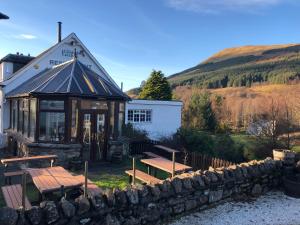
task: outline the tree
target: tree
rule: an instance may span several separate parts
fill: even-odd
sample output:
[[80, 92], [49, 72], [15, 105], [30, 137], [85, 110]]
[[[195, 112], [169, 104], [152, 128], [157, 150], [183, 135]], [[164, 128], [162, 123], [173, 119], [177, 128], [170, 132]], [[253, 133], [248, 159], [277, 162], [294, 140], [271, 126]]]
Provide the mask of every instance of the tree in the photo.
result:
[[160, 71], [153, 70], [148, 79], [142, 88], [142, 89], [139, 96], [140, 99], [159, 100], [171, 100], [172, 98], [172, 92], [169, 84], [166, 78], [162, 72]]
[[200, 94], [193, 94], [186, 113], [185, 118], [187, 126], [191, 127], [198, 128], [210, 131], [215, 131], [217, 124], [216, 118], [212, 108], [212, 103], [210, 98], [210, 94], [207, 92]]

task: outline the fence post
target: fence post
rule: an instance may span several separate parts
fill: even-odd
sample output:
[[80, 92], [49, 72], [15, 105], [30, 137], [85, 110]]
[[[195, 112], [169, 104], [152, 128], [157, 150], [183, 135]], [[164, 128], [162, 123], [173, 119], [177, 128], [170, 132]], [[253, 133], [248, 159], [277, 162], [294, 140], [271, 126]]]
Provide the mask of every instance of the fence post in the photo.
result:
[[135, 186], [136, 171], [136, 166], [135, 157], [133, 157], [133, 178], [132, 182]]
[[87, 186], [88, 172], [88, 161], [85, 161], [85, 170], [84, 174], [85, 178], [84, 189], [84, 197], [87, 197]]
[[25, 206], [26, 202], [25, 203], [26, 195], [26, 182], [27, 184], [26, 179], [26, 173], [25, 170], [22, 176], [22, 211], [24, 212], [26, 208], [26, 204]]
[[175, 152], [172, 152], [172, 179], [175, 175]]

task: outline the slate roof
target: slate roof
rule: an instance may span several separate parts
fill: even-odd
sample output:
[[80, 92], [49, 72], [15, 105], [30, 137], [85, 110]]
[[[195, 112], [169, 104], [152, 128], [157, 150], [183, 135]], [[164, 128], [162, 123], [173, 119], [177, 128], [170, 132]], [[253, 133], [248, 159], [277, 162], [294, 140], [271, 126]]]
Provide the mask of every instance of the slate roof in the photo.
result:
[[110, 82], [100, 76], [83, 64], [76, 58], [69, 61], [49, 69], [44, 70], [19, 86], [10, 92], [5, 96], [10, 97], [15, 97], [31, 95], [58, 95], [58, 94], [75, 96], [88, 97], [102, 97], [108, 99], [116, 99], [129, 100], [130, 98], [120, 90], [117, 86]]
[[31, 56], [27, 56], [18, 54], [9, 54], [7, 55], [0, 60], [0, 63], [4, 62], [8, 62], [24, 64], [24, 65], [30, 62], [30, 61], [34, 59], [35, 58]]

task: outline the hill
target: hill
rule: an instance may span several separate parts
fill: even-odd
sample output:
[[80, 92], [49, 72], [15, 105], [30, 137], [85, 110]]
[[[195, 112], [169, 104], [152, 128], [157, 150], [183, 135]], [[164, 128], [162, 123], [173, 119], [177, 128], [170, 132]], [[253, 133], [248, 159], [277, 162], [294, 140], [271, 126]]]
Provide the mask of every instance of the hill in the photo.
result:
[[203, 88], [212, 88], [235, 87], [246, 86], [250, 87], [254, 83], [262, 83], [267, 82], [272, 84], [296, 82], [296, 81], [300, 80], [300, 44], [288, 44], [286, 45], [252, 46], [248, 46], [229, 48], [221, 51], [212, 56], [205, 61], [193, 67], [176, 74], [169, 76], [168, 79], [172, 87], [189, 85], [196, 86]]

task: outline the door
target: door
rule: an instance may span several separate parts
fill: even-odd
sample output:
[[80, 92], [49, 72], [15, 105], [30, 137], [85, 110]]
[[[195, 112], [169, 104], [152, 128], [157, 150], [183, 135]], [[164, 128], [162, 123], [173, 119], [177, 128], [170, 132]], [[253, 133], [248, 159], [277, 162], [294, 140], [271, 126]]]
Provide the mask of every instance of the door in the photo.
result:
[[84, 111], [81, 113], [82, 127], [82, 138], [83, 150], [82, 154], [84, 160], [89, 160], [96, 161], [100, 160], [105, 159], [106, 155], [107, 141], [106, 122], [106, 112], [90, 110], [88, 111]]

